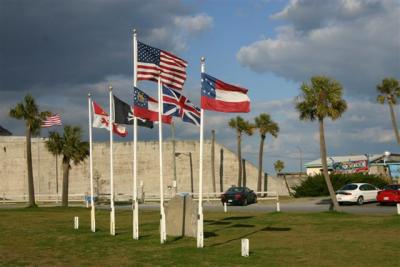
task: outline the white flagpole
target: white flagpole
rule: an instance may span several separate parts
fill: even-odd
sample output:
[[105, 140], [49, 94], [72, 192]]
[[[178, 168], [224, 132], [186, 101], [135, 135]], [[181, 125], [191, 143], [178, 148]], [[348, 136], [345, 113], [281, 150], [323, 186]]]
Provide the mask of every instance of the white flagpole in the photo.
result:
[[110, 84], [109, 89], [109, 120], [110, 142], [110, 204], [111, 208], [110, 217], [110, 233], [111, 235], [115, 235], [115, 217], [114, 196], [114, 187], [113, 166], [113, 111], [112, 98], [113, 96], [112, 91], [112, 87]]
[[90, 174], [90, 179], [91, 207], [91, 231], [94, 232], [96, 231], [95, 220], [95, 213], [94, 198], [93, 193], [94, 195], [93, 184], [93, 156], [92, 135], [92, 106], [91, 95], [89, 92], [88, 97], [88, 104], [89, 124], [89, 156]]
[[[137, 118], [132, 114], [134, 119], [133, 124], [133, 190], [133, 239], [138, 240], [139, 238], [139, 211], [138, 213], [139, 208], [137, 194]], [[136, 29], [133, 29], [133, 68], [133, 84], [135, 88], [137, 85], [137, 36]]]
[[[203, 217], [203, 208], [202, 204], [203, 198], [203, 143], [204, 135], [203, 137], [204, 127], [204, 111], [201, 107], [200, 128], [200, 144], [199, 167], [199, 188], [198, 205], [198, 209], [197, 232], [197, 247], [200, 248], [204, 247], [204, 240]], [[201, 59], [201, 73], [205, 73], [205, 59], [203, 56]]]
[[158, 102], [159, 112], [158, 116], [159, 130], [159, 153], [160, 175], [160, 240], [161, 244], [165, 243], [166, 241], [166, 224], [164, 206], [164, 202], [163, 181], [163, 159], [162, 154], [163, 156], [162, 137], [162, 118], [163, 108], [162, 97], [161, 78], [159, 74], [158, 83]]

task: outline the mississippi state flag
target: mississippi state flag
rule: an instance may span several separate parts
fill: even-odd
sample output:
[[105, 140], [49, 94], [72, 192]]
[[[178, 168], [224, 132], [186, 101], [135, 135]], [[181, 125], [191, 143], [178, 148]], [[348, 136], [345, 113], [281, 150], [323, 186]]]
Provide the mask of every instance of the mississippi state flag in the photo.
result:
[[[151, 121], [158, 121], [158, 116], [159, 110], [158, 105], [158, 101], [149, 96], [139, 89], [135, 87], [134, 90], [134, 116]], [[162, 115], [162, 122], [164, 123], [171, 124], [172, 120], [172, 116]]]
[[222, 112], [231, 112], [246, 113], [250, 111], [250, 100], [247, 94], [248, 90], [244, 88], [225, 83], [205, 73], [202, 73], [201, 105], [202, 109], [215, 111]]

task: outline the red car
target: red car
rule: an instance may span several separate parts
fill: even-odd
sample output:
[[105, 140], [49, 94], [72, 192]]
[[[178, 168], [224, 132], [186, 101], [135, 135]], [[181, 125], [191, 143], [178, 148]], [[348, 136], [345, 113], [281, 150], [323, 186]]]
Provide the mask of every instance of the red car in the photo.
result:
[[378, 192], [377, 196], [377, 200], [382, 206], [382, 204], [391, 203], [400, 203], [400, 184], [393, 184], [385, 186], [383, 190]]

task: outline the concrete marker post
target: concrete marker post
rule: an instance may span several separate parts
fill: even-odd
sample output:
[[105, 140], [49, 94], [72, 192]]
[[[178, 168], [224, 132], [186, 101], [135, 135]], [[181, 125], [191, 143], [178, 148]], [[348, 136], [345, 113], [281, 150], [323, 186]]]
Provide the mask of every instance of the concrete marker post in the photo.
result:
[[249, 255], [249, 239], [245, 238], [241, 239], [241, 256], [246, 257], [250, 256]]
[[74, 218], [74, 228], [75, 230], [79, 229], [79, 218], [80, 217], [76, 216]]

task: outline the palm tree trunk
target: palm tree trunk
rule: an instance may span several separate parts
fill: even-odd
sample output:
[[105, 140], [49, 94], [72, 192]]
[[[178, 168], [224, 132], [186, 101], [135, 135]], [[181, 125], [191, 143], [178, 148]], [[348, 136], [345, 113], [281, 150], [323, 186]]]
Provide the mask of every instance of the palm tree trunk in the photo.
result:
[[334, 210], [338, 212], [342, 211], [337, 201], [336, 196], [328, 173], [327, 160], [327, 155], [325, 139], [324, 132], [324, 128], [323, 119], [319, 119], [319, 123], [320, 143], [320, 148], [321, 160], [323, 168], [323, 173], [325, 180], [330, 196], [333, 206]]
[[287, 179], [285, 174], [283, 174], [284, 179], [286, 187], [288, 191], [289, 196], [292, 196], [292, 194], [290, 190], [290, 188], [288, 184]]
[[259, 150], [259, 157], [258, 178], [257, 187], [257, 191], [262, 191], [261, 187], [262, 183], [262, 179], [263, 165], [263, 151], [265, 136], [261, 136]]
[[64, 207], [68, 207], [68, 197], [69, 179], [69, 162], [64, 162], [64, 159], [62, 164], [63, 170], [63, 179], [62, 198], [62, 206]]
[[394, 113], [393, 105], [391, 101], [388, 101], [389, 106], [390, 110], [391, 117], [392, 121], [392, 123], [396, 138], [398, 144], [400, 144], [400, 137], [397, 125], [395, 111]]
[[26, 133], [26, 143], [27, 157], [27, 161], [28, 181], [28, 186], [29, 202], [29, 206], [31, 207], [35, 207], [36, 205], [35, 201], [34, 184], [33, 174], [32, 163], [32, 159], [31, 140], [31, 130], [27, 126]]
[[237, 140], [238, 158], [238, 186], [241, 186], [242, 182], [242, 174], [241, 153], [241, 134], [239, 131], [237, 134]]

